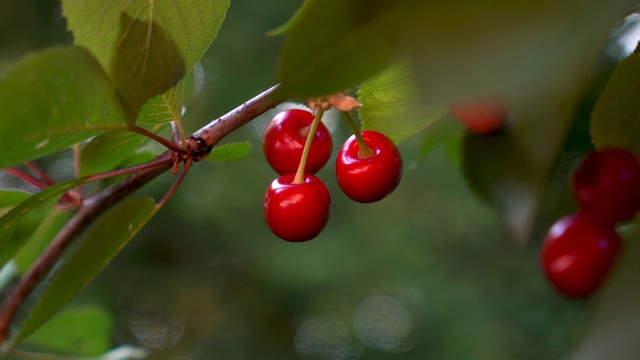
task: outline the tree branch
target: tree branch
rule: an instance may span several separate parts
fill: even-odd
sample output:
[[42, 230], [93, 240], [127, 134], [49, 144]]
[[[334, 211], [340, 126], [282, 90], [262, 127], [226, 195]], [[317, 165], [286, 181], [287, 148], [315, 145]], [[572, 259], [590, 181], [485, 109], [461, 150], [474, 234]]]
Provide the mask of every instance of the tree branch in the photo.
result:
[[[8, 334], [9, 327], [16, 312], [26, 298], [60, 254], [72, 241], [86, 229], [104, 212], [129, 195], [172, 167], [174, 160], [171, 154], [167, 152], [156, 159], [157, 166], [142, 169], [138, 171], [94, 196], [86, 199], [78, 211], [60, 231], [41, 255], [23, 276], [0, 308], [0, 343], [4, 342]], [[206, 156], [212, 147], [220, 140], [238, 128], [285, 100], [273, 95], [278, 87], [274, 86], [216, 120], [207, 125], [190, 136], [193, 160], [198, 160]], [[184, 160], [190, 163], [192, 158]]]

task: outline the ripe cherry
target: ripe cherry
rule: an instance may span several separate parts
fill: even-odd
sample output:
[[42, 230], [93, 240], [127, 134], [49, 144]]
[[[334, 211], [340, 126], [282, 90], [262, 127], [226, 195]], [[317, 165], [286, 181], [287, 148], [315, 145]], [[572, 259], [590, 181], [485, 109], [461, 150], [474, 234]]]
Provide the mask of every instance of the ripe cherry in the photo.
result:
[[[311, 112], [300, 109], [288, 109], [275, 116], [266, 128], [262, 140], [263, 151], [268, 162], [275, 171], [281, 175], [295, 173], [299, 164], [310, 126], [314, 118]], [[306, 173], [313, 174], [320, 170], [330, 158], [333, 146], [330, 132], [321, 122], [316, 132], [310, 151], [306, 166]]]
[[597, 221], [606, 226], [612, 226], [618, 222], [631, 219], [640, 208], [640, 164], [634, 155], [624, 150], [618, 149], [609, 149], [591, 153], [578, 168], [574, 177], [574, 191], [583, 213], [592, 217], [592, 221]]
[[472, 132], [478, 134], [490, 134], [501, 130], [504, 125], [506, 115], [506, 111], [502, 105], [497, 101], [493, 100], [480, 101], [457, 104], [450, 106], [450, 112]]
[[543, 268], [549, 280], [558, 291], [568, 297], [582, 297], [590, 294], [597, 289], [607, 274], [610, 267], [620, 246], [620, 239], [613, 229], [594, 224], [590, 219], [579, 213], [566, 216], [558, 221], [550, 228], [542, 245], [542, 262]]
[[339, 152], [336, 162], [336, 174], [339, 185], [346, 195], [355, 201], [363, 203], [375, 202], [382, 199], [394, 190], [400, 182], [402, 171], [402, 161], [400, 153], [393, 141], [383, 134], [375, 131], [362, 131], [361, 135], [366, 145], [372, 150], [373, 154], [369, 156], [360, 154], [360, 147], [354, 134], [345, 143]]
[[287, 241], [294, 242], [303, 242], [314, 238], [320, 233], [327, 223], [330, 212], [330, 198], [328, 190], [324, 183], [315, 176], [308, 174], [304, 175], [304, 182], [300, 184], [294, 184], [294, 174], [286, 174], [273, 181], [267, 189], [264, 198], [264, 216], [269, 227], [274, 234]]

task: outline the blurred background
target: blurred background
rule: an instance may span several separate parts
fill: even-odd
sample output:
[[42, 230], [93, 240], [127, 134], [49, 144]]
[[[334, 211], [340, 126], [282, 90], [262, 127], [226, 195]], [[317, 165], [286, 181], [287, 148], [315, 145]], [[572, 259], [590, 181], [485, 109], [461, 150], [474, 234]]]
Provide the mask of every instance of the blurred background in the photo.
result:
[[[507, 234], [497, 214], [470, 191], [460, 170], [458, 144], [463, 130], [451, 123], [451, 137], [421, 156], [423, 139], [419, 134], [400, 145], [405, 165], [403, 179], [397, 191], [379, 203], [365, 205], [352, 202], [338, 189], [331, 162], [317, 175], [327, 183], [332, 197], [332, 212], [328, 225], [319, 237], [306, 243], [287, 243], [272, 235], [262, 217], [262, 198], [267, 185], [276, 177], [261, 153], [260, 136], [276, 109], [230, 135], [224, 142], [247, 140], [254, 145], [248, 158], [229, 163], [199, 162], [167, 205], [77, 299], [72, 306], [99, 306], [107, 316], [109, 347], [130, 345], [148, 348], [151, 359], [431, 359], [444, 360], [561, 359], [571, 353], [589, 316], [590, 302], [565, 300], [553, 292], [542, 276], [538, 258], [539, 238], [526, 246], [516, 245]], [[281, 38], [266, 37], [265, 33], [285, 22], [303, 1], [285, 0], [277, 1], [243, 0], [233, 1], [219, 35], [195, 71], [195, 93], [186, 106], [184, 126], [190, 133], [274, 84]], [[0, 69], [28, 52], [53, 45], [72, 43], [58, 4], [55, 0], [1, 0], [0, 5]], [[334, 134], [335, 151], [349, 135], [347, 127], [331, 115], [325, 120]], [[159, 198], [174, 180], [168, 175], [147, 186], [141, 193]]]

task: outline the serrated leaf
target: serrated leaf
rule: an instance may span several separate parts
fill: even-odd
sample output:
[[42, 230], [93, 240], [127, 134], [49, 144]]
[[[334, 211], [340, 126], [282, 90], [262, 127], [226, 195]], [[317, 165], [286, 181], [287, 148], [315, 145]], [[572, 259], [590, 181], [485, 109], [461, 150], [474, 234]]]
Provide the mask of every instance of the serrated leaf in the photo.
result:
[[393, 51], [396, 20], [392, 11], [386, 11], [388, 7], [393, 7], [395, 2], [364, 2], [360, 0], [307, 0], [289, 23], [287, 36], [283, 45], [278, 73], [278, 78], [281, 83], [280, 91], [290, 97], [306, 98], [325, 95], [343, 91], [354, 87], [366, 79], [374, 75], [390, 64], [393, 56]]
[[640, 53], [636, 52], [627, 57], [619, 64], [602, 93], [593, 111], [590, 126], [592, 140], [597, 150], [609, 147], [618, 147], [627, 149], [640, 156], [640, 91]]
[[26, 215], [35, 216], [38, 224], [40, 220], [38, 214], [33, 211], [47, 201], [85, 182], [84, 178], [75, 179], [49, 187], [31, 196], [13, 208], [0, 218], [0, 247], [2, 250], [0, 253], [0, 266], [4, 265], [8, 259], [12, 257], [20, 247], [22, 247], [28, 238], [35, 229], [35, 226], [29, 230], [27, 236], [17, 236], [14, 232], [19, 230], [18, 227]]
[[162, 124], [174, 121], [179, 121], [182, 115], [184, 89], [182, 79], [177, 85], [173, 87], [163, 94], [152, 99], [144, 105], [138, 117], [138, 124]]
[[421, 131], [444, 114], [447, 109], [435, 107], [427, 108], [421, 105], [419, 93], [410, 70], [404, 62], [391, 67], [375, 77], [362, 84], [358, 91], [358, 100], [363, 106], [359, 110], [362, 128], [366, 130], [374, 130], [383, 133], [389, 137], [397, 144]]
[[111, 334], [112, 322], [110, 314], [103, 308], [96, 305], [87, 305], [79, 307], [73, 307], [63, 310], [46, 323], [28, 338], [25, 342], [50, 351], [54, 351], [86, 357], [91, 356], [96, 356], [110, 349], [111, 343]]
[[240, 141], [226, 144], [214, 147], [211, 151], [209, 155], [206, 159], [213, 161], [218, 161], [227, 162], [240, 159], [247, 157], [250, 151], [251, 147], [251, 143], [247, 141]]
[[68, 21], [68, 28], [73, 32], [75, 43], [88, 48], [96, 57], [113, 80], [116, 87], [126, 103], [130, 121], [135, 121], [143, 105], [149, 100], [164, 93], [177, 84], [180, 79], [194, 67], [216, 36], [224, 18], [229, 4], [229, 0], [167, 0], [160, 1], [140, 0], [114, 0], [102, 1], [62, 0], [63, 12]]
[[636, 236], [625, 243], [609, 275], [602, 286], [597, 295], [592, 313], [574, 352], [570, 359], [577, 360], [597, 360], [601, 359], [634, 360], [640, 358], [640, 346], [635, 335], [640, 331], [640, 289], [637, 285], [637, 277], [640, 272], [640, 264], [637, 260], [640, 255], [640, 237]]
[[19, 341], [32, 333], [79, 293], [119, 252], [152, 217], [156, 211], [156, 206], [152, 198], [127, 198], [113, 207], [104, 214], [78, 239], [78, 247], [55, 265], [53, 271], [34, 289], [33, 294], [37, 294], [37, 298], [32, 308], [22, 309], [19, 315], [23, 317], [18, 333], [13, 335], [13, 341]]
[[0, 112], [3, 118], [0, 122], [0, 134], [3, 140], [0, 144], [0, 169], [46, 155], [94, 135], [100, 131], [111, 128], [123, 128], [126, 124], [126, 117], [124, 107], [109, 79], [93, 56], [82, 48], [71, 46], [54, 48], [31, 54], [20, 61], [0, 79]]

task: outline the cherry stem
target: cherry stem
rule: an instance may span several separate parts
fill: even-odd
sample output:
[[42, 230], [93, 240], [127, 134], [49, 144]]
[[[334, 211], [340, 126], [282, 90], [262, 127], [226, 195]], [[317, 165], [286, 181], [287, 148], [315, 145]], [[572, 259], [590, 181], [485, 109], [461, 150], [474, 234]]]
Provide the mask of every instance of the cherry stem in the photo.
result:
[[177, 143], [182, 145], [182, 147], [185, 152], [188, 150], [188, 146], [186, 140], [185, 142], [186, 136], [184, 130], [180, 121], [181, 120], [175, 120], [171, 122], [171, 123], [173, 134], [172, 139], [174, 143], [177, 142]]
[[186, 176], [192, 164], [193, 160], [192, 158], [188, 158], [184, 164], [183, 170], [179, 176], [167, 192], [163, 197], [157, 204], [157, 208], [161, 208], [169, 199], [176, 191]]
[[44, 189], [48, 187], [48, 185], [39, 179], [31, 175], [26, 173], [19, 169], [10, 167], [2, 170], [22, 180], [39, 188], [40, 189]]
[[322, 117], [324, 113], [323, 109], [319, 108], [316, 113], [313, 121], [309, 130], [301, 158], [292, 184], [300, 184], [304, 183], [304, 178], [306, 165], [310, 150], [318, 127], [321, 122]]
[[153, 132], [143, 128], [139, 126], [134, 126], [128, 129], [132, 131], [147, 137], [157, 142], [171, 150], [175, 152], [182, 153], [184, 152], [184, 149], [171, 141]]
[[24, 163], [26, 167], [35, 172], [44, 182], [50, 186], [55, 185], [56, 183], [53, 179], [49, 177], [46, 173], [35, 164], [32, 162], [27, 162], [25, 163]]
[[360, 129], [359, 129], [353, 116], [349, 111], [343, 111], [342, 113], [346, 121], [357, 140], [359, 146], [358, 157], [361, 159], [365, 159], [369, 158], [374, 155], [374, 151], [367, 145], [362, 136]]

